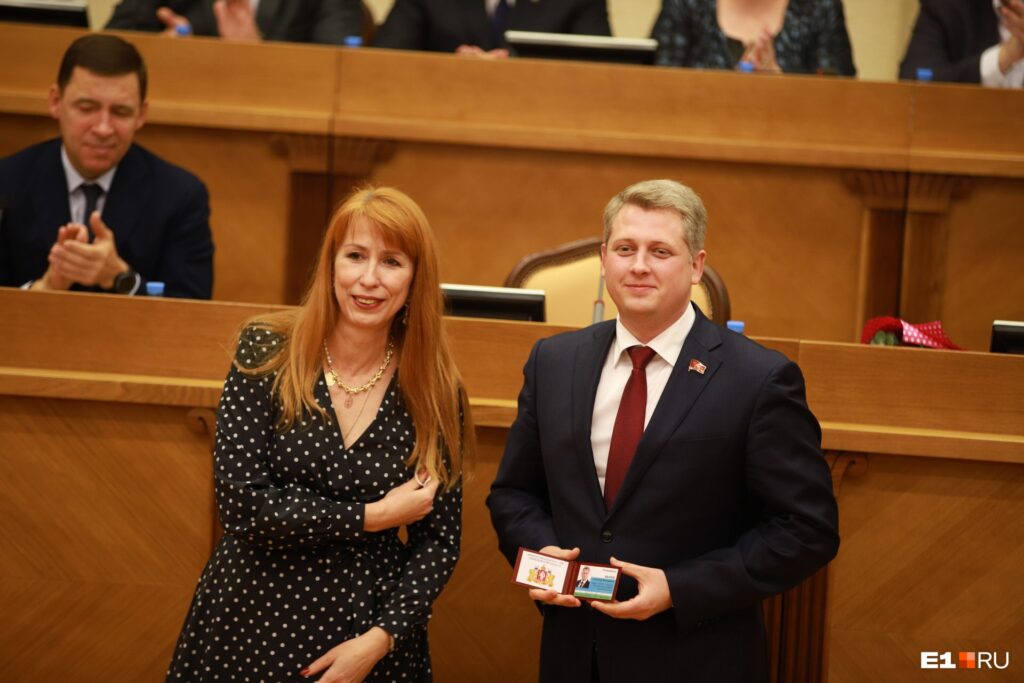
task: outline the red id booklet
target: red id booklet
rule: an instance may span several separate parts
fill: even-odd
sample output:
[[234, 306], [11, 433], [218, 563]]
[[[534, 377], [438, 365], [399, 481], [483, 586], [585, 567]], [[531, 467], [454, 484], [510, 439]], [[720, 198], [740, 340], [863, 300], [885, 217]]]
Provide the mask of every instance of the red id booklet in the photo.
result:
[[614, 599], [620, 576], [620, 570], [612, 565], [606, 564], [564, 560], [556, 557], [520, 547], [518, 551], [513, 573], [512, 583], [531, 588], [550, 589], [562, 594], [569, 594], [581, 599], [610, 601]]

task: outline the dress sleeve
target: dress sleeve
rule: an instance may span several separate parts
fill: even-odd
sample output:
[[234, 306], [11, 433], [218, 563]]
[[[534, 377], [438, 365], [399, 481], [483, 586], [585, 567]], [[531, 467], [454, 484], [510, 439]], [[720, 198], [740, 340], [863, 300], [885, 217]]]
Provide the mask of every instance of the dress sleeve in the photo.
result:
[[856, 70], [853, 60], [852, 49], [845, 20], [844, 11], [841, 0], [829, 0], [820, 4], [817, 41], [814, 53], [814, 62], [812, 72], [834, 75], [855, 76]]
[[658, 42], [655, 64], [665, 66], [691, 66], [691, 60], [693, 20], [688, 3], [683, 0], [664, 0], [659, 14], [652, 29], [651, 37]]
[[408, 539], [409, 557], [396, 588], [384, 605], [375, 625], [384, 629], [398, 640], [429, 619], [432, 605], [450, 578], [460, 553], [462, 497], [461, 483], [448, 491], [440, 494], [431, 513], [421, 520], [408, 526]]
[[275, 407], [271, 392], [273, 374], [255, 378], [239, 369], [256, 367], [280, 349], [282, 338], [266, 330], [251, 326], [242, 333], [236, 358], [225, 383], [218, 411], [214, 463], [215, 490], [220, 520], [226, 532], [253, 544], [277, 548], [315, 547], [345, 539], [356, 539], [363, 535], [365, 504], [356, 501], [338, 502], [320, 495], [314, 490], [293, 482], [276, 481], [269, 466], [269, 457], [275, 437]]

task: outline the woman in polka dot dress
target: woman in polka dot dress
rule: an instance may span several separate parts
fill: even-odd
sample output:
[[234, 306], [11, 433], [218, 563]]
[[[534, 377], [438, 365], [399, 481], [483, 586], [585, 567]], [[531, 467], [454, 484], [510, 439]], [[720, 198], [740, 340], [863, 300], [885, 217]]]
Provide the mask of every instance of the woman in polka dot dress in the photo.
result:
[[[202, 574], [168, 672], [167, 681], [431, 681], [426, 626], [433, 603], [448, 580], [459, 555], [462, 457], [473, 450], [472, 424], [463, 411], [465, 395], [444, 334], [436, 248], [425, 215], [409, 197], [391, 188], [370, 188], [354, 192], [333, 214], [308, 292], [301, 307], [260, 317], [243, 330], [219, 405], [214, 472], [219, 516], [225, 532]], [[406, 543], [398, 535], [403, 525], [408, 530]]]

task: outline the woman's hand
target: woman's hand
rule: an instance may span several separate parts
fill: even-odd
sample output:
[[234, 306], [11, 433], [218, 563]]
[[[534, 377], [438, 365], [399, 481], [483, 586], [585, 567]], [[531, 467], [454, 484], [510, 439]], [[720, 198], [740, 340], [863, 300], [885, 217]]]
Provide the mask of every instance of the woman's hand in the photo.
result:
[[774, 38], [768, 29], [764, 28], [754, 42], [748, 44], [741, 61], [749, 62], [753, 64], [756, 71], [771, 73], [782, 73], [781, 69], [778, 64], [774, 48]]
[[432, 511], [438, 483], [428, 478], [423, 486], [414, 478], [389, 491], [381, 500], [365, 505], [364, 529], [369, 532], [374, 532], [406, 525], [420, 520]]
[[322, 683], [358, 683], [364, 680], [374, 667], [390, 650], [391, 636], [380, 627], [375, 626], [365, 633], [344, 642], [333, 648], [306, 668], [300, 672], [303, 677], [309, 677], [324, 671], [318, 681]]

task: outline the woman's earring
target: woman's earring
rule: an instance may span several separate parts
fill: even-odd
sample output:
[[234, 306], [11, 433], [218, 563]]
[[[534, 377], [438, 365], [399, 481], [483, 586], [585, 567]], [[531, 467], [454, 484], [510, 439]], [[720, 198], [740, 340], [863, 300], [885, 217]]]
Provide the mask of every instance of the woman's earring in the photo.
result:
[[408, 322], [409, 305], [407, 302], [403, 307], [403, 315], [401, 321], [403, 325], [407, 324]]

